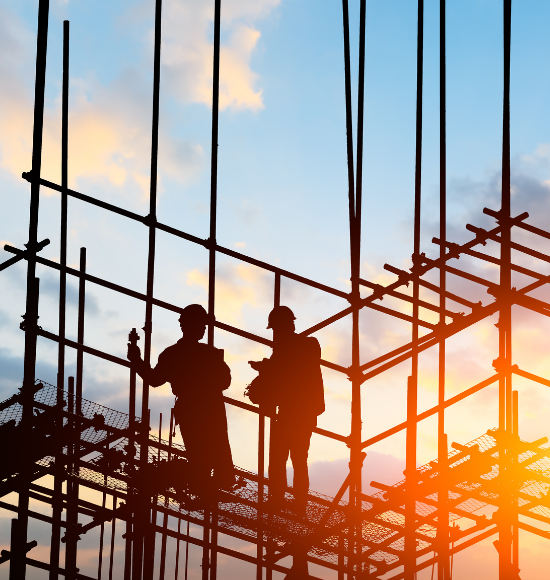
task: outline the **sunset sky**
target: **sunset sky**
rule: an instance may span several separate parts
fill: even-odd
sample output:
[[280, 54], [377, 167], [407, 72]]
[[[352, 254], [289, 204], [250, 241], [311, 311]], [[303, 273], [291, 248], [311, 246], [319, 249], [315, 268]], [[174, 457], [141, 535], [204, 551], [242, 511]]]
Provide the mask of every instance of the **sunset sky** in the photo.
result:
[[[222, 0], [221, 96], [220, 100], [218, 243], [347, 292], [350, 288], [341, 2], [334, 0]], [[143, 215], [148, 214], [154, 1], [113, 1], [51, 0], [42, 177], [60, 183], [62, 20], [71, 22], [71, 64], [69, 141], [69, 187]], [[409, 0], [371, 0], [367, 1], [366, 100], [362, 258], [361, 277], [388, 284], [396, 278], [383, 270], [384, 263], [409, 269], [412, 249], [416, 67], [416, 3]], [[448, 239], [461, 243], [471, 238], [464, 225], [491, 226], [483, 206], [499, 209], [502, 120], [502, 2], [498, 0], [448, 0]], [[213, 0], [163, 0], [158, 221], [207, 239], [210, 178]], [[550, 45], [548, 38], [550, 3], [544, 0], [513, 3], [512, 40], [511, 147], [514, 215], [528, 210], [530, 223], [550, 230]], [[21, 248], [27, 241], [29, 186], [20, 173], [30, 170], [37, 1], [0, 2], [0, 241]], [[88, 272], [145, 293], [147, 229], [142, 225], [69, 198], [69, 264], [77, 268], [79, 247], [88, 248]], [[422, 250], [432, 257], [440, 252], [430, 239], [439, 232], [439, 0], [426, 0]], [[216, 319], [271, 339], [265, 323], [273, 301], [273, 275], [254, 267], [219, 255]], [[192, 302], [207, 303], [207, 253], [203, 248], [158, 232], [155, 297], [183, 306]], [[144, 304], [88, 284], [85, 343], [124, 358], [128, 331], [144, 326]], [[24, 311], [25, 263], [0, 272], [0, 400], [9, 397], [22, 383], [23, 337], [18, 325]], [[448, 341], [448, 395], [453, 395], [494, 374], [491, 363], [499, 351], [494, 316]], [[363, 385], [363, 440], [404, 420], [407, 362]], [[550, 379], [547, 348], [550, 326], [544, 318], [515, 306], [514, 362], [527, 370]], [[466, 443], [497, 425], [497, 387], [490, 387], [448, 412], [448, 440]], [[127, 411], [127, 371], [85, 355], [84, 397]], [[361, 312], [361, 363], [409, 341], [411, 325], [372, 311]], [[346, 475], [349, 450], [342, 444], [313, 436], [310, 457], [312, 488], [333, 495]], [[346, 302], [284, 279], [281, 301], [295, 310], [298, 332], [346, 307]], [[520, 435], [528, 440], [550, 435], [550, 395], [545, 387], [519, 379], [513, 384], [520, 392]], [[234, 374], [228, 395], [240, 399], [254, 374], [246, 361], [269, 356], [269, 349], [217, 330], [215, 338]], [[405, 453], [403, 433], [371, 447], [365, 465], [365, 491], [372, 479], [391, 484], [402, 478]], [[318, 425], [348, 436], [351, 387], [346, 377], [324, 369], [327, 408]], [[235, 464], [256, 472], [257, 417], [240, 410], [227, 408]], [[489, 542], [455, 559], [456, 578], [496, 578], [496, 552]], [[42, 256], [59, 261], [59, 194], [42, 189], [39, 239], [51, 238]], [[344, 366], [350, 365], [350, 318], [316, 334], [326, 359]], [[57, 333], [58, 277], [41, 266], [40, 325]], [[419, 412], [437, 403], [437, 350], [421, 355]], [[154, 309], [153, 358], [180, 337], [176, 314]], [[525, 537], [522, 567], [528, 580], [546, 577], [540, 539]], [[55, 384], [57, 345], [39, 340], [37, 376]], [[419, 465], [437, 456], [436, 418], [419, 425]], [[450, 289], [484, 305], [493, 300], [483, 288], [449, 277]], [[152, 393], [153, 429], [160, 413], [167, 417], [174, 398], [167, 384]], [[350, 0], [353, 80], [356, 91], [359, 1]], [[463, 257], [452, 265], [496, 281], [497, 269]], [[77, 284], [69, 278], [67, 336], [75, 339]], [[549, 244], [520, 233], [515, 239], [550, 254]], [[549, 274], [545, 263], [512, 254], [515, 262]], [[410, 313], [407, 305], [387, 297], [382, 305]], [[68, 349], [68, 374], [74, 373], [75, 355]], [[497, 255], [498, 248], [490, 243], [480, 250]], [[547, 287], [534, 295], [550, 302]], [[530, 281], [520, 276], [514, 282], [519, 288]]]

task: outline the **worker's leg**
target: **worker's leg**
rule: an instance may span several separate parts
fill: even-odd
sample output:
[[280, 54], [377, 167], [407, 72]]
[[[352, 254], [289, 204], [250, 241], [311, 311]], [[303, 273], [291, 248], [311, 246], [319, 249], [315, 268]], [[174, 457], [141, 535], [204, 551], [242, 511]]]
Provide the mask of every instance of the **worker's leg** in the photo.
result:
[[314, 425], [311, 420], [307, 420], [294, 428], [291, 439], [290, 448], [290, 455], [292, 462], [294, 474], [293, 475], [293, 490], [296, 501], [305, 505], [306, 500], [309, 489], [308, 458], [311, 437]]
[[289, 455], [289, 448], [290, 440], [287, 426], [279, 419], [275, 420], [271, 420], [271, 430], [269, 456], [269, 489], [270, 497], [275, 501], [282, 501], [287, 486], [286, 471], [286, 465]]
[[213, 441], [213, 447], [212, 451], [214, 455], [214, 475], [218, 486], [225, 487], [231, 487], [235, 482], [235, 474], [227, 428], [224, 429], [223, 426], [217, 430], [215, 441]]
[[214, 472], [215, 485], [224, 488], [231, 487], [235, 482], [234, 468], [229, 440], [227, 421], [224, 402], [221, 398], [220, 400], [214, 400], [207, 412], [202, 414], [200, 421], [201, 422], [200, 429], [204, 436], [202, 455], [210, 457], [211, 466]]
[[189, 466], [189, 482], [193, 486], [203, 486], [210, 474], [212, 468], [210, 454], [205, 453], [205, 448], [208, 447], [208, 440], [205, 436], [203, 427], [197, 419], [197, 416], [186, 412], [180, 407], [177, 404], [174, 409], [176, 422], [178, 423], [186, 452], [186, 456]]

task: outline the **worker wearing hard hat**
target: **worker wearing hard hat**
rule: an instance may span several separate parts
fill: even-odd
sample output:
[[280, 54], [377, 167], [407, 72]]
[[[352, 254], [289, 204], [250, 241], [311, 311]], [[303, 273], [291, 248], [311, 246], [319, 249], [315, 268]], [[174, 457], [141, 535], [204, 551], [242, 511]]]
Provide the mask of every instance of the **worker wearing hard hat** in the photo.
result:
[[291, 309], [285, 306], [277, 306], [269, 314], [267, 328], [273, 330], [273, 353], [271, 357], [258, 362], [249, 361], [249, 364], [263, 376], [270, 392], [266, 397], [278, 410], [271, 427], [269, 462], [269, 489], [271, 502], [282, 506], [287, 485], [286, 474], [286, 464], [290, 455], [294, 471], [293, 490], [297, 510], [301, 512], [305, 509], [309, 484], [308, 467], [307, 463], [311, 437], [313, 430], [317, 424], [317, 417], [325, 411], [323, 379], [320, 367], [321, 353], [320, 345], [316, 338], [300, 335], [295, 332], [295, 317]]
[[169, 382], [176, 399], [174, 410], [175, 420], [179, 425], [188, 460], [196, 481], [200, 486], [210, 481], [212, 470], [216, 486], [229, 487], [235, 482], [234, 469], [228, 435], [226, 413], [223, 398], [223, 391], [229, 387], [231, 382], [231, 372], [224, 360], [224, 350], [199, 342], [204, 336], [208, 320], [208, 315], [204, 308], [196, 303], [183, 308], [179, 321], [183, 336], [173, 345], [164, 350], [159, 356], [157, 366], [151, 369], [141, 358], [141, 354], [138, 345], [128, 345], [128, 358], [139, 375], [154, 388]]

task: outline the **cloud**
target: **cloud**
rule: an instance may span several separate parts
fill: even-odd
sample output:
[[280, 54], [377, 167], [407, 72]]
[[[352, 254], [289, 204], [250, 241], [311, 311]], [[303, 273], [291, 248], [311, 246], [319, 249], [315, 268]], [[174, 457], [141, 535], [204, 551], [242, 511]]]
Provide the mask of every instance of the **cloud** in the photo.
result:
[[[110, 85], [104, 87], [93, 77], [72, 77], [69, 122], [69, 183], [72, 188], [82, 179], [112, 186], [119, 190], [124, 186], [139, 192], [142, 201], [147, 199], [149, 190], [151, 98], [150, 80], [135, 68], [124, 68]], [[0, 166], [17, 178], [31, 167], [33, 109], [33, 94], [32, 90], [34, 50], [31, 34], [8, 8], [0, 7], [0, 71], [3, 81], [0, 90]], [[185, 103], [212, 104], [212, 33], [213, 8], [210, 4], [171, 0], [165, 3], [163, 22], [162, 69], [162, 94], [172, 94]], [[264, 107], [261, 88], [257, 88], [258, 75], [252, 71], [250, 62], [260, 37], [260, 32], [254, 28], [254, 21], [267, 16], [281, 0], [234, 0], [225, 3], [222, 10], [223, 38], [221, 52], [220, 89], [220, 109], [259, 111]], [[162, 176], [186, 183], [195, 178], [202, 167], [203, 151], [201, 146], [171, 134], [168, 129], [173, 124], [164, 109], [159, 138], [159, 191], [162, 191]], [[60, 94], [55, 103], [45, 108], [43, 144], [43, 177], [56, 182], [60, 180], [61, 154]], [[151, 31], [147, 41], [152, 43]]]
[[[243, 325], [245, 310], [266, 307], [268, 294], [270, 291], [271, 279], [266, 272], [254, 266], [245, 264], [222, 264], [217, 268], [216, 277], [216, 317], [219, 321], [238, 326]], [[197, 268], [187, 273], [187, 285], [192, 286], [198, 286], [207, 291], [208, 285], [208, 276], [206, 272]]]
[[[50, 275], [43, 275], [40, 280], [40, 289], [41, 295], [46, 295], [55, 301], [59, 301], [59, 280]], [[94, 316], [98, 315], [100, 311], [98, 301], [96, 297], [91, 292], [87, 291], [85, 299], [86, 314]], [[78, 308], [78, 287], [69, 282], [66, 286], [66, 305]]]
[[[2, 166], [13, 167], [13, 161], [22, 147], [27, 147], [29, 138], [32, 133], [32, 111], [30, 107], [30, 85], [27, 73], [29, 58], [29, 50], [31, 38], [31, 34], [15, 16], [4, 6], [0, 6], [0, 73], [2, 80], [0, 87], [0, 150]], [[25, 170], [30, 168], [25, 165]]]
[[220, 106], [222, 110], [226, 108], [242, 109], [246, 108], [257, 110], [264, 108], [261, 90], [255, 91], [253, 87], [258, 76], [251, 71], [249, 62], [252, 53], [260, 37], [260, 32], [249, 27], [241, 25], [232, 33], [230, 44], [221, 50], [221, 62], [223, 62], [223, 75], [220, 71]]
[[[107, 88], [94, 81], [85, 83], [75, 80], [76, 96], [72, 98], [69, 116], [69, 187], [76, 187], [78, 182], [83, 179], [106, 183], [119, 189], [127, 185], [137, 187], [144, 199], [148, 198], [150, 157], [150, 112], [143, 78], [134, 69], [127, 69]], [[0, 114], [0, 125], [2, 132], [0, 139], [1, 165], [15, 176], [30, 169], [32, 146], [32, 102], [30, 94], [20, 90], [13, 93], [0, 95], [4, 112]], [[162, 129], [159, 136], [159, 173], [182, 182], [187, 182], [195, 177], [202, 164], [202, 147], [172, 136]], [[43, 145], [42, 174], [45, 179], [60, 182], [61, 152], [61, 118], [59, 102], [54, 107], [45, 109]]]
[[[2, 370], [0, 377], [0, 400], [4, 400], [15, 394], [22, 384], [23, 376], [23, 356], [13, 356], [6, 348], [0, 348], [0, 367]], [[55, 384], [57, 372], [57, 366], [41, 360], [37, 360], [35, 376], [39, 379]]]
[[[212, 105], [213, 44], [210, 40], [214, 16], [213, 5], [205, 3], [170, 0], [164, 7], [162, 57], [164, 78], [169, 90], [184, 102]], [[258, 111], [264, 108], [261, 89], [256, 88], [258, 75], [252, 71], [250, 61], [261, 35], [254, 27], [254, 21], [265, 17], [280, 4], [280, 0], [234, 0], [223, 3], [221, 15], [223, 31], [220, 53], [220, 109], [242, 110], [247, 109]]]

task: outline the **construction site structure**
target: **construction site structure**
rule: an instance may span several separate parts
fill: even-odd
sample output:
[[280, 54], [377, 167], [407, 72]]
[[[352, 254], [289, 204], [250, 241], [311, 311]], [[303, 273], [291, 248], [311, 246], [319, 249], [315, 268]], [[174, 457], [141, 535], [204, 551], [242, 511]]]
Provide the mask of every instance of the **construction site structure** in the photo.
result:
[[[504, 71], [501, 208], [484, 210], [496, 223], [491, 230], [467, 224], [472, 239], [461, 245], [447, 239], [446, 170], [445, 0], [440, 0], [440, 172], [440, 236], [433, 239], [439, 254], [432, 258], [421, 252], [420, 233], [423, 84], [424, 1], [418, 0], [418, 34], [414, 243], [410, 270], [384, 266], [396, 279], [386, 287], [363, 279], [360, 274], [363, 146], [366, 0], [360, 0], [359, 68], [356, 144], [353, 143], [349, 18], [347, 0], [342, 0], [348, 173], [351, 291], [347, 293], [217, 244], [216, 237], [221, 0], [215, 0], [214, 36], [210, 232], [206, 240], [159, 222], [156, 218], [162, 0], [156, 0], [150, 204], [149, 215], [139, 215], [67, 187], [68, 143], [69, 23], [63, 23], [62, 176], [60, 185], [41, 178], [41, 165], [49, 1], [39, 0], [32, 168], [22, 176], [31, 184], [29, 238], [25, 248], [5, 247], [14, 256], [0, 265], [1, 271], [24, 259], [27, 265], [26, 311], [21, 327], [25, 334], [24, 378], [20, 391], [0, 404], [0, 437], [4, 446], [0, 495], [16, 494], [17, 502], [1, 501], [0, 508], [13, 512], [10, 549], [1, 551], [0, 562], [9, 569], [9, 580], [22, 580], [31, 567], [46, 571], [50, 579], [92, 580], [79, 571], [79, 546], [93, 529], [99, 531], [97, 580], [116, 577], [116, 560], [122, 558], [123, 580], [187, 578], [189, 545], [202, 549], [201, 573], [203, 580], [222, 578], [217, 565], [219, 554], [255, 565], [257, 580], [289, 573], [292, 557], [300, 554], [335, 578], [413, 580], [419, 571], [432, 567], [439, 580], [451, 580], [453, 555], [494, 536], [501, 580], [519, 579], [519, 529], [550, 539], [545, 527], [550, 521], [550, 450], [545, 439], [525, 442], [518, 433], [518, 393], [511, 388], [514, 374], [549, 387], [550, 381], [518, 367], [512, 362], [512, 307], [516, 305], [543, 316], [550, 316], [550, 305], [530, 294], [550, 281], [546, 274], [512, 263], [511, 250], [550, 263], [550, 256], [511, 240], [517, 230], [550, 240], [550, 233], [528, 223], [528, 213], [510, 214], [510, 62], [511, 0], [504, 0]], [[300, 333], [308, 336], [348, 316], [352, 325], [352, 363], [348, 368], [324, 359], [321, 364], [350, 379], [352, 398], [349, 436], [318, 428], [314, 432], [349, 448], [349, 473], [334, 498], [310, 491], [305, 514], [269, 507], [264, 451], [270, 410], [227, 397], [225, 402], [258, 416], [258, 460], [256, 474], [237, 468], [238, 483], [233, 490], [196, 490], [183, 447], [172, 440], [175, 424], [171, 416], [168, 441], [150, 433], [149, 384], [138, 381], [131, 362], [85, 344], [84, 338], [85, 295], [88, 284], [106, 288], [144, 303], [144, 361], [150, 362], [153, 306], [180, 314], [184, 307], [154, 298], [156, 234], [160, 231], [203, 248], [208, 254], [208, 342], [213, 345], [215, 328], [270, 347], [271, 341], [215, 318], [216, 258], [220, 253], [273, 274], [273, 304], [279, 306], [282, 280], [290, 280], [346, 300], [350, 305]], [[86, 270], [86, 249], [81, 249], [79, 269], [67, 265], [67, 208], [72, 198], [142, 224], [148, 236], [147, 291], [143, 294], [101, 278]], [[498, 313], [499, 352], [492, 375], [451, 398], [445, 398], [445, 340]], [[361, 394], [365, 382], [410, 360], [406, 421], [366, 440], [362, 438]], [[494, 384], [498, 385], [498, 423], [471, 442], [447, 444], [444, 410]], [[127, 368], [130, 394], [126, 415], [83, 398], [83, 354]], [[406, 434], [406, 478], [392, 486], [372, 481], [379, 493], [363, 494], [362, 465], [368, 447], [402, 431]], [[359, 312], [365, 308], [411, 323], [411, 341], [366, 363], [360, 360]], [[50, 241], [37, 239], [40, 189], [46, 188], [61, 194], [60, 262], [42, 258], [40, 253]], [[40, 327], [38, 263], [59, 272], [59, 326], [56, 333]], [[430, 349], [439, 350], [438, 405], [418, 413], [419, 354]], [[438, 456], [434, 461], [417, 468], [417, 424], [434, 415], [438, 420]], [[37, 340], [58, 343], [58, 385], [48, 384], [35, 375]], [[79, 280], [78, 340], [65, 336], [67, 277]], [[48, 561], [33, 558], [32, 520], [42, 521], [52, 528]], [[498, 284], [458, 268], [454, 261], [466, 255], [498, 267]], [[470, 280], [489, 303], [475, 302], [448, 290], [448, 277]], [[412, 315], [379, 304], [387, 296], [412, 304]], [[65, 376], [65, 349], [77, 351], [76, 377]], [[226, 546], [221, 535], [256, 545], [256, 554]], [[521, 288], [512, 288], [512, 271], [534, 280]], [[488, 240], [500, 246], [499, 258], [479, 250]], [[30, 509], [31, 499], [51, 506], [50, 516]], [[83, 500], [81, 490], [97, 491], [98, 502]], [[436, 325], [421, 318], [425, 310], [439, 314]], [[420, 288], [431, 290], [434, 301], [420, 299]], [[454, 524], [459, 518], [472, 524], [464, 530]], [[132, 328], [128, 341], [136, 345], [138, 333]], [[141, 387], [141, 410], [135, 408]], [[373, 291], [362, 298], [360, 289]]]

